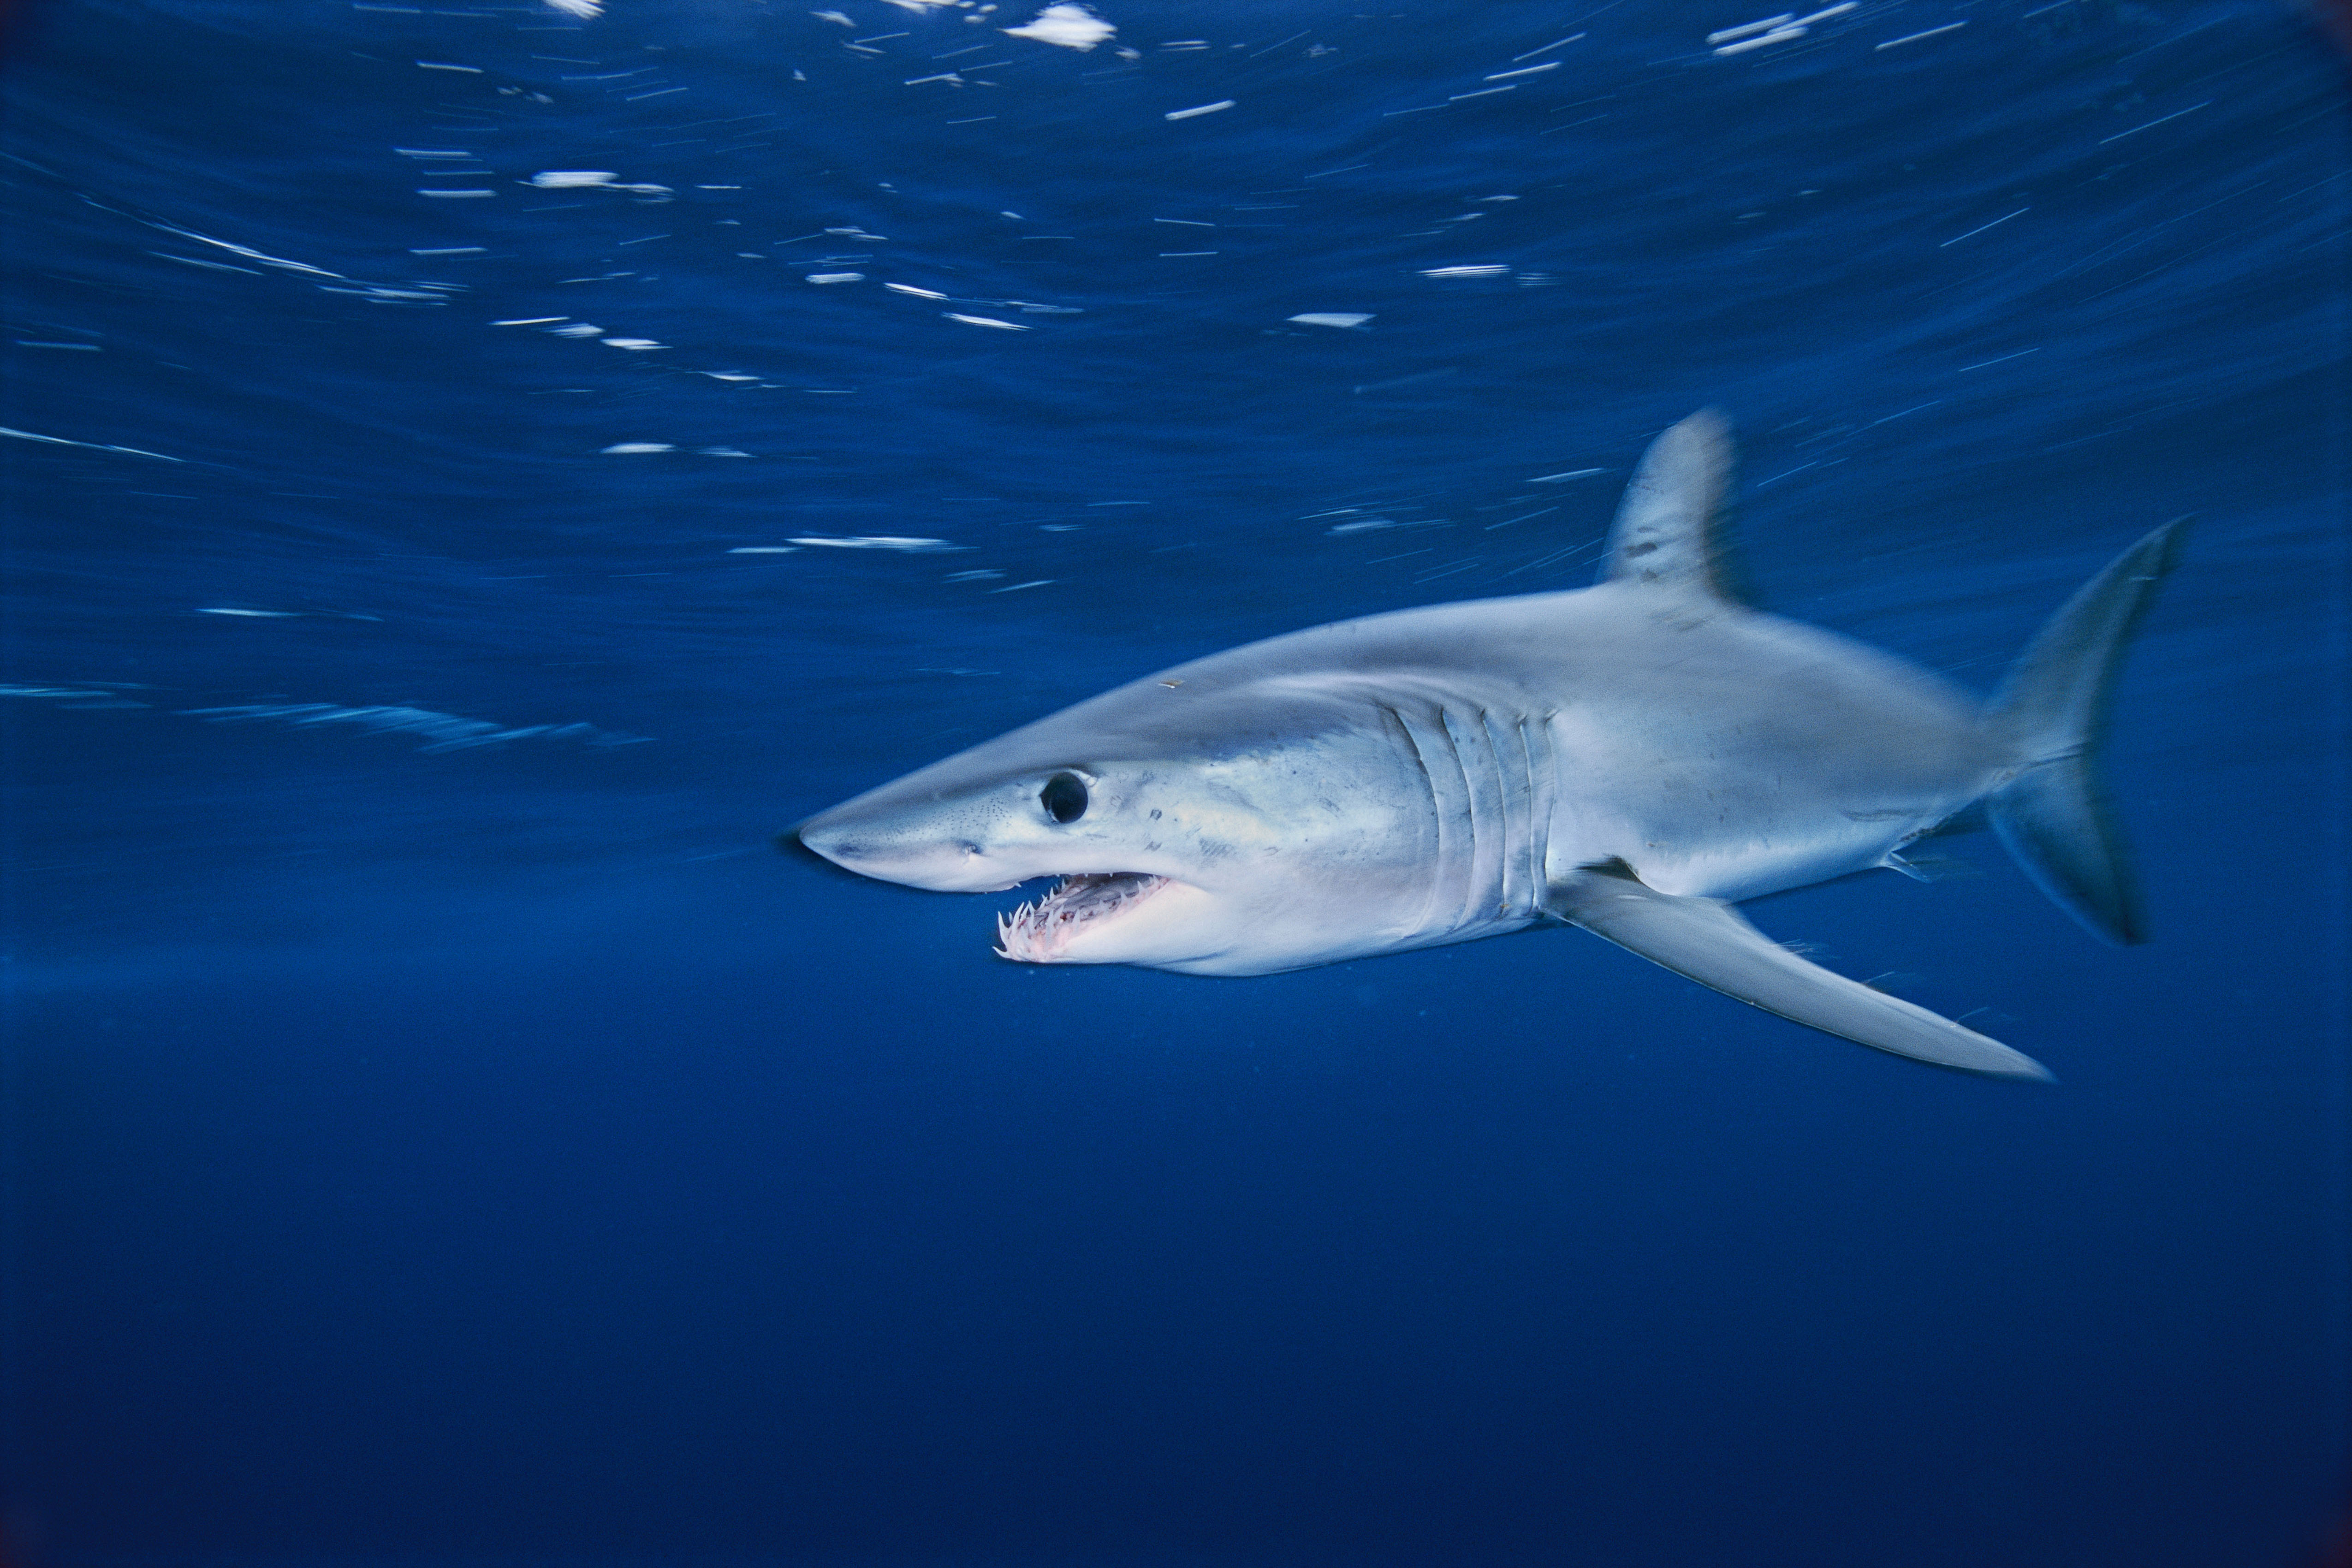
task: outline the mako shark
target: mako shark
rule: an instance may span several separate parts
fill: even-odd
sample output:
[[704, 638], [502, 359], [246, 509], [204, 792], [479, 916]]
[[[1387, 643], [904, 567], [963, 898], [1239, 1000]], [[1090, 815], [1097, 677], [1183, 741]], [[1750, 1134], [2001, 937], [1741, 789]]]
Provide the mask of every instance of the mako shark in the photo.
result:
[[1732, 444], [1723, 417], [1702, 410], [1654, 440], [1624, 493], [1595, 587], [1414, 608], [1307, 629], [1182, 664], [1064, 710], [820, 813], [783, 837], [854, 873], [924, 889], [988, 893], [1056, 876], [1054, 889], [997, 921], [1001, 955], [1034, 963], [1124, 963], [1206, 975], [1257, 975], [1568, 923], [1780, 1017], [1902, 1057], [1985, 1075], [2048, 1079], [2031, 1058], [1933, 1012], [1812, 963], [1758, 931], [1734, 903], [1878, 867], [1917, 875], [1899, 852], [1979, 804], [2037, 885], [2091, 931], [2120, 943], [2145, 940], [2141, 899], [2095, 763], [2124, 647], [2178, 556], [2185, 519], [2155, 530], [2115, 560], [2050, 620], [1988, 705], [1929, 670], [1742, 601], [1727, 511]]

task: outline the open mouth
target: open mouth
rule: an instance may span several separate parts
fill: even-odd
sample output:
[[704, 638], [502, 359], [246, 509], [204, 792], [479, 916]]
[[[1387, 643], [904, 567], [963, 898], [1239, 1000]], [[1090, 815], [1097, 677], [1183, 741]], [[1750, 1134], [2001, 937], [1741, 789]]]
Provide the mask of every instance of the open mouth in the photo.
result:
[[1117, 873], [1066, 875], [1046, 896], [998, 917], [998, 954], [1013, 962], [1055, 963], [1064, 958], [1072, 941], [1093, 927], [1118, 917], [1168, 885], [1170, 879], [1148, 873]]

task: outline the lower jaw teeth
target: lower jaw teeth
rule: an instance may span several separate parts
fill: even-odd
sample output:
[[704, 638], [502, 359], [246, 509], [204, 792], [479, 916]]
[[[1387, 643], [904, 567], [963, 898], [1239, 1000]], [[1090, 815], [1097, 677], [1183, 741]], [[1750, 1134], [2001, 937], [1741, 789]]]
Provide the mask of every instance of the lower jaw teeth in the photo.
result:
[[1061, 956], [1071, 940], [1088, 927], [1112, 916], [1166, 884], [1166, 878], [1142, 873], [1076, 874], [1066, 877], [1045, 897], [998, 918], [998, 952], [1003, 957], [1024, 962], [1050, 962]]

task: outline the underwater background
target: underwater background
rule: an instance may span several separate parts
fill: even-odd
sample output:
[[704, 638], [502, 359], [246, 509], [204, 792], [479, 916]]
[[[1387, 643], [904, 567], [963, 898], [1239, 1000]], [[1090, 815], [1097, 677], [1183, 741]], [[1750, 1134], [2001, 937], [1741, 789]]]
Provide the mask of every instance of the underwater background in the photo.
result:
[[[21, 1564], [2290, 1565], [2324, 1562], [2347, 1480], [2347, 216], [2346, 65], [2307, 16], [2268, 0], [1869, 0], [1783, 21], [1715, 2], [1103, 0], [1099, 7], [824, 0], [53, 0], [12, 13], [5, 78], [5, 1167], [0, 1385], [7, 1552]], [[2171, 516], [2200, 521], [2131, 659], [2108, 753], [2156, 921], [2149, 946], [2104, 947], [2038, 895], [1986, 834], [1942, 840], [1933, 885], [1871, 875], [1750, 905], [1759, 925], [2049, 1063], [2049, 1089], [1944, 1074], [1782, 1024], [1570, 931], [1240, 982], [1001, 962], [986, 900], [826, 877], [768, 842], [813, 811], [1115, 683], [1262, 635], [1422, 603], [1581, 585], [1643, 442], [1709, 403], [1740, 426], [1742, 531], [1763, 602], [1990, 689], [2042, 619], [2116, 550]]]

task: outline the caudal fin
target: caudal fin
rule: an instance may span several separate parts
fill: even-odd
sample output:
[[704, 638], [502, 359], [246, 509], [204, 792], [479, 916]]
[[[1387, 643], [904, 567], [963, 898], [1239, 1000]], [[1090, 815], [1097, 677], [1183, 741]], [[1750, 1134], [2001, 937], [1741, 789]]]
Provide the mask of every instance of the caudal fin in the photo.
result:
[[2097, 758], [2125, 650], [2163, 580], [2178, 562], [2189, 519], [2182, 517], [2150, 532], [2096, 575], [2048, 623], [2015, 666], [1991, 705], [1990, 721], [2011, 741], [2020, 773], [1989, 798], [1990, 814], [2000, 837], [2042, 890], [2091, 931], [2120, 944], [2146, 941], [2146, 920], [2126, 844], [2097, 770]]

